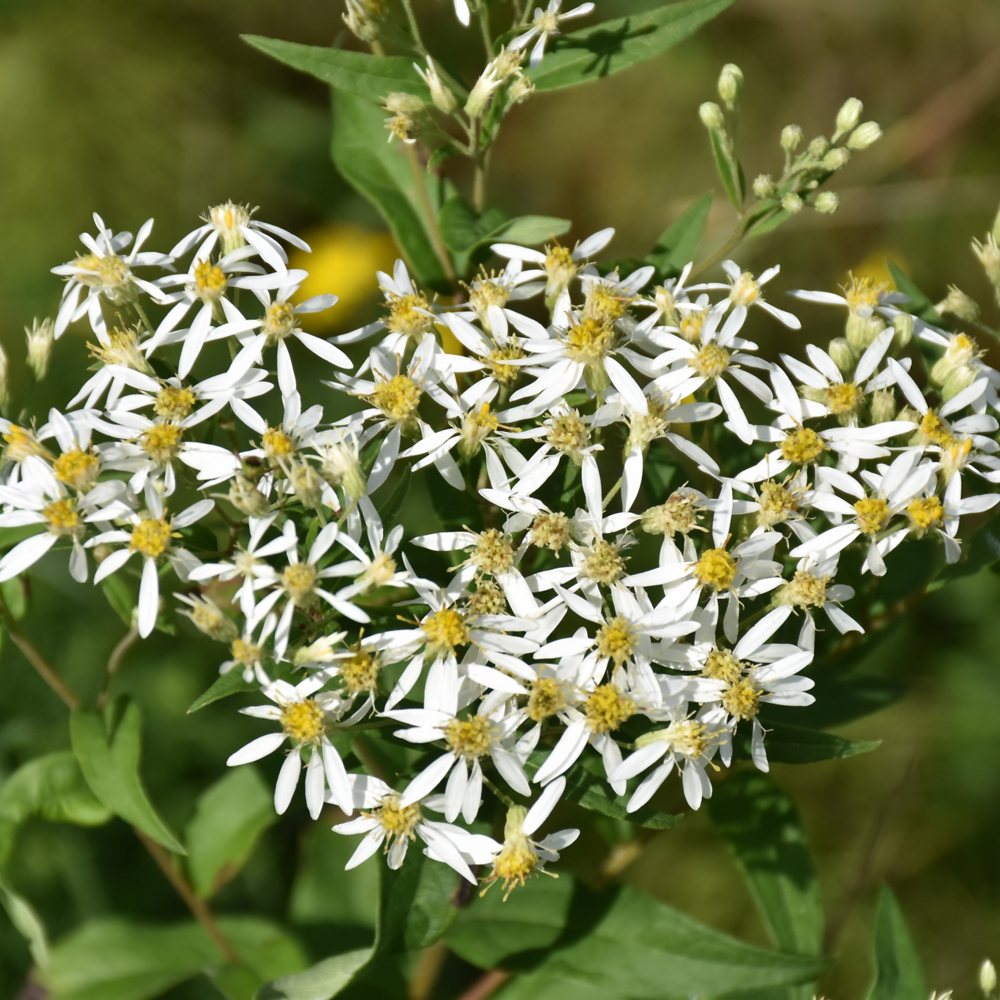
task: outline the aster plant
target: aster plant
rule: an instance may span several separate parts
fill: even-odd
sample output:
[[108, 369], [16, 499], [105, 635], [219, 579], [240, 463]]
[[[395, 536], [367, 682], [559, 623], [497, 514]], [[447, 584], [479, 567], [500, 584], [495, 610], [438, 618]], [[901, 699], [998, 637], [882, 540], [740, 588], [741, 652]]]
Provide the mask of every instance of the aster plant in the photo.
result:
[[[488, 166], [498, 131], [520, 103], [621, 70], [666, 50], [727, 7], [731, 0], [692, 0], [574, 30], [595, 9], [455, 2], [457, 21], [482, 35], [486, 64], [474, 81], [447, 70], [447, 54], [428, 51], [409, 0], [397, 12], [378, 0], [347, 0], [352, 48], [318, 48], [253, 37], [249, 43], [333, 86], [335, 164], [384, 216], [401, 248], [393, 273], [371, 275], [385, 299], [378, 321], [324, 340], [299, 327], [303, 314], [336, 308], [336, 296], [297, 297], [307, 273], [288, 259], [308, 245], [238, 202], [217, 205], [167, 253], [149, 250], [153, 224], [118, 234], [98, 216], [75, 259], [52, 269], [65, 280], [55, 318], [28, 331], [31, 368], [39, 379], [67, 329], [89, 328], [94, 368], [63, 411], [0, 417], [0, 576], [5, 630], [70, 710], [71, 751], [31, 760], [36, 814], [86, 825], [126, 820], [189, 907], [195, 922], [168, 928], [82, 927], [52, 947], [31, 902], [6, 884], [14, 820], [0, 858], [0, 899], [33, 948], [35, 981], [55, 997], [151, 998], [197, 974], [228, 998], [457, 997], [459, 988], [434, 986], [449, 961], [470, 997], [709, 997], [749, 990], [808, 998], [824, 971], [822, 899], [806, 847], [785, 867], [779, 844], [804, 839], [793, 803], [768, 774], [773, 763], [808, 765], [873, 749], [824, 730], [876, 707], [863, 678], [837, 679], [883, 628], [942, 583], [996, 559], [998, 375], [974, 338], [996, 335], [957, 288], [936, 307], [897, 268], [895, 291], [859, 276], [839, 292], [791, 290], [795, 310], [785, 309], [778, 265], [757, 274], [738, 263], [742, 244], [803, 211], [835, 212], [834, 174], [881, 135], [854, 98], [843, 104], [829, 137], [781, 131], [781, 171], [746, 184], [735, 141], [744, 76], [730, 64], [699, 113], [735, 224], [728, 242], [699, 258], [711, 195], [694, 202], [641, 261], [616, 262], [612, 227], [567, 243], [568, 219], [508, 215], [488, 203]], [[201, 825], [182, 840], [161, 817], [139, 781], [140, 711], [114, 688], [117, 669], [137, 641], [175, 630], [179, 615], [216, 644], [219, 675], [189, 711], [222, 713], [236, 700], [259, 728], [212, 766], [220, 777], [195, 806]], [[375, 943], [352, 949], [333, 938], [311, 964], [285, 928], [215, 914], [210, 898], [246, 864], [264, 827], [294, 812], [351, 841], [345, 868], [378, 870]], [[740, 863], [776, 948], [746, 945], [614, 881], [650, 838], [706, 807]], [[22, 632], [22, 593], [43, 559], [67, 562], [76, 587], [99, 585], [125, 624], [96, 704], [85, 704]], [[886, 891], [877, 917], [878, 976], [913, 958], [896, 902]], [[809, 342], [814, 304], [843, 310], [844, 335], [823, 346]], [[593, 850], [568, 855], [581, 831], [600, 829], [614, 847], [595, 866]], [[1000, 298], [997, 232], [973, 246]], [[142, 942], [156, 959], [119, 975], [110, 956]], [[794, 353], [768, 356], [755, 341], [779, 328]], [[6, 813], [27, 781], [19, 771], [0, 790]], [[276, 760], [273, 795], [252, 769]]]

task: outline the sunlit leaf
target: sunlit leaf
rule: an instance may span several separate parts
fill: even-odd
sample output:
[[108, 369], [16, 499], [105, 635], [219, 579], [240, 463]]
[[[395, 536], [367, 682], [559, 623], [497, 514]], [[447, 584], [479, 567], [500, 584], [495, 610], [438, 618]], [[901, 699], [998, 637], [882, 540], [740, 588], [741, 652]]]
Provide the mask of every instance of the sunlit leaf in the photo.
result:
[[[764, 741], [768, 759], [772, 763], [804, 764], [849, 757], [875, 750], [882, 741], [855, 741], [819, 730], [783, 724], [776, 724], [767, 726], [768, 731]], [[751, 759], [750, 752], [751, 733], [748, 724], [738, 728], [735, 743], [735, 758], [745, 760]]]
[[257, 690], [256, 684], [244, 682], [241, 669], [235, 668], [227, 673], [219, 676], [207, 690], [195, 700], [187, 710], [188, 714], [195, 712], [216, 701], [234, 694]]

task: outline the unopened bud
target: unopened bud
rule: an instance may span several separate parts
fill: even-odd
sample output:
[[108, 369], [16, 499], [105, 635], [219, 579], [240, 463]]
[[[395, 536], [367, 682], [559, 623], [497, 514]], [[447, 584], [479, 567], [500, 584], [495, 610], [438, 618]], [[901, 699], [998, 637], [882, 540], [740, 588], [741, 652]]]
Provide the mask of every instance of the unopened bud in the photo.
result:
[[237, 475], [231, 483], [228, 495], [229, 500], [235, 508], [243, 514], [250, 517], [263, 517], [270, 511], [270, 505], [267, 499], [258, 489], [252, 480], [242, 475]]
[[971, 366], [963, 366], [952, 371], [944, 381], [941, 387], [942, 400], [946, 402], [970, 386], [975, 382], [978, 372]]
[[849, 98], [842, 106], [838, 113], [836, 120], [836, 132], [834, 136], [834, 142], [842, 135], [854, 129], [858, 124], [863, 108], [862, 102], [855, 98]]
[[874, 144], [882, 136], [882, 131], [879, 125], [872, 120], [861, 125], [852, 133], [847, 142], [847, 146], [852, 149], [859, 150], [863, 150]]
[[379, 36], [379, 20], [384, 13], [385, 3], [381, 0], [346, 0], [347, 10], [342, 16], [345, 23], [354, 35], [363, 41], [370, 43], [376, 41]]
[[466, 103], [464, 110], [471, 119], [479, 118], [484, 112], [495, 90], [500, 86], [502, 79], [495, 66], [491, 62], [486, 68], [478, 79]]
[[912, 315], [901, 312], [894, 315], [892, 323], [894, 330], [892, 345], [895, 351], [903, 350], [912, 340], [914, 331], [914, 321]]
[[753, 183], [753, 192], [755, 197], [759, 199], [773, 198], [777, 192], [777, 187], [773, 179], [770, 174], [760, 174], [755, 179]]
[[794, 192], [790, 192], [783, 197], [781, 203], [783, 209], [791, 214], [795, 214], [802, 210], [803, 206], [802, 198]]
[[391, 114], [401, 114], [416, 115], [422, 113], [425, 108], [424, 101], [418, 96], [405, 92], [390, 92], [385, 99], [384, 108]]
[[27, 363], [37, 382], [43, 380], [48, 373], [54, 342], [54, 321], [50, 318], [40, 321], [36, 318], [30, 328], [25, 328], [27, 347]]
[[865, 317], [852, 312], [849, 316], [846, 325], [846, 337], [853, 350], [859, 354], [864, 352], [881, 332], [885, 329], [886, 325], [883, 319], [879, 315], [875, 314]]
[[413, 64], [419, 75], [423, 78], [429, 89], [434, 106], [444, 114], [450, 114], [454, 112], [457, 106], [457, 102], [452, 92], [442, 81], [432, 58], [428, 55], [427, 60], [428, 68], [426, 72], [417, 64]]
[[[893, 389], [881, 389], [874, 392], [871, 399], [871, 411], [873, 423], [883, 423], [896, 419], [896, 404]], [[915, 421], [919, 423], [920, 417]]]
[[179, 594], [175, 595], [189, 605], [191, 610], [181, 610], [180, 613], [188, 617], [202, 633], [217, 641], [229, 644], [239, 638], [239, 633], [235, 624], [211, 599], [201, 596], [190, 596]]
[[839, 369], [845, 376], [853, 372], [858, 357], [845, 338], [833, 338], [828, 345], [827, 352]]
[[510, 87], [508, 92], [512, 103], [522, 103], [535, 92], [535, 85], [529, 78], [520, 73]]
[[717, 130], [723, 128], [725, 121], [723, 112], [719, 105], [713, 102], [704, 102], [699, 109], [699, 115], [704, 126], [711, 130]]
[[794, 152], [803, 140], [803, 131], [800, 126], [792, 124], [784, 127], [781, 133], [780, 143], [782, 148], [789, 153]]
[[826, 191], [820, 193], [815, 199], [813, 206], [815, 210], [823, 214], [833, 214], [839, 208], [839, 196], [834, 192]]
[[983, 244], [974, 239], [972, 244], [972, 248], [984, 269], [989, 280], [995, 287], [1000, 288], [1000, 249], [993, 234], [989, 234]]
[[985, 959], [982, 964], [979, 971], [979, 982], [980, 988], [984, 995], [989, 998], [997, 988], [997, 973], [993, 964], [989, 959]]
[[820, 160], [823, 158], [829, 149], [830, 143], [824, 136], [818, 136], [809, 143], [808, 152], [813, 159]]
[[322, 490], [320, 477], [311, 464], [303, 462], [298, 462], [292, 465], [290, 472], [290, 481], [296, 496], [305, 506], [315, 508], [319, 506], [322, 500]]
[[734, 109], [743, 87], [744, 80], [742, 72], [735, 64], [729, 63], [722, 68], [718, 82], [718, 91], [721, 98], [730, 110]]
[[934, 307], [939, 314], [949, 313], [966, 322], [973, 322], [979, 317], [979, 307], [975, 301], [955, 285], [950, 285], [947, 297]]
[[335, 443], [324, 450], [321, 470], [324, 477], [331, 486], [343, 488], [349, 497], [357, 501], [367, 494], [367, 480], [361, 468], [356, 447], [346, 443]]
[[837, 171], [847, 164], [850, 159], [850, 151], [842, 147], [830, 149], [823, 158], [822, 163], [823, 168], [830, 171]]
[[976, 370], [975, 363], [982, 353], [974, 339], [965, 334], [961, 333], [952, 336], [944, 355], [935, 362], [929, 373], [929, 379], [932, 384], [943, 388], [948, 382], [953, 386], [963, 383], [962, 388], [974, 381]]

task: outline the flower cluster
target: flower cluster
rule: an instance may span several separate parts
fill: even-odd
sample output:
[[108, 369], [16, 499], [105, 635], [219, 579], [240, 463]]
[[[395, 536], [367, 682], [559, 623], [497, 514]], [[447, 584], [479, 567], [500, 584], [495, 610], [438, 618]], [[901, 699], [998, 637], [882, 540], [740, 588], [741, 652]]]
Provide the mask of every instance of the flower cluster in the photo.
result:
[[[493, 246], [507, 266], [474, 279], [464, 299], [437, 300], [413, 283], [404, 262], [377, 278], [386, 300], [382, 321], [323, 340], [300, 329], [299, 316], [335, 305], [332, 294], [293, 304], [306, 273], [290, 266], [286, 246], [308, 247], [231, 202], [216, 208], [167, 254], [141, 250], [153, 227], [116, 235], [101, 222], [77, 259], [53, 270], [67, 280], [53, 334], [86, 318], [96, 367], [68, 407], [37, 427], [4, 421], [0, 527], [38, 526], [0, 560], [0, 581], [14, 578], [52, 549], [66, 550], [74, 579], [139, 576], [135, 628], [143, 638], [167, 620], [162, 581], [173, 580], [179, 611], [226, 650], [220, 672], [238, 671], [268, 702], [242, 711], [276, 726], [231, 755], [231, 766], [285, 751], [274, 796], [278, 813], [289, 808], [303, 770], [306, 805], [315, 819], [330, 802], [349, 818], [334, 830], [364, 836], [350, 867], [382, 848], [398, 868], [412, 839], [472, 882], [479, 864], [509, 889], [555, 860], [577, 833], [566, 829], [535, 840], [586, 755], [599, 755], [609, 792], [631, 813], [644, 808], [675, 769], [691, 808], [712, 794], [711, 774], [743, 752], [766, 771], [768, 722], [785, 706], [809, 706], [818, 636], [863, 630], [848, 610], [855, 591], [837, 578], [843, 562], [880, 577], [893, 550], [913, 539], [939, 540], [946, 561], [959, 559], [961, 520], [996, 505], [998, 373], [985, 365], [972, 338], [928, 325], [900, 310], [903, 297], [863, 277], [842, 291], [793, 293], [845, 311], [845, 337], [769, 361], [746, 334], [752, 323], [802, 325], [764, 293], [779, 268], [756, 275], [726, 260], [726, 283], [691, 284], [691, 268], [656, 286], [652, 265], [623, 274], [592, 262], [614, 236], [609, 228], [572, 247]], [[408, 537], [395, 512], [413, 473], [425, 469], [433, 493], [461, 493], [479, 506], [461, 527]], [[425, 750], [413, 772], [395, 780], [368, 772], [354, 741], [382, 734]], [[486, 789], [509, 807], [502, 842], [474, 829]], [[340, 398], [337, 420], [302, 402], [297, 377], [305, 372]], [[921, 388], [911, 344], [934, 358]], [[515, 44], [541, 49], [544, 18]]]

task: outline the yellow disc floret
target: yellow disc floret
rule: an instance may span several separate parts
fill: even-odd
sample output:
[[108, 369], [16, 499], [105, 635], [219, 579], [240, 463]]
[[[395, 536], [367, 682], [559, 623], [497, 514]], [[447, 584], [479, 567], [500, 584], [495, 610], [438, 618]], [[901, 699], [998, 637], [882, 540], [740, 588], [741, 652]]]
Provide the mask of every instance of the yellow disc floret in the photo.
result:
[[806, 570], [797, 570], [791, 581], [784, 585], [778, 592], [775, 603], [780, 604], [785, 604], [804, 609], [821, 607], [826, 603], [827, 597], [826, 592], [830, 579], [829, 575], [817, 576]]
[[400, 806], [400, 794], [392, 792], [382, 797], [378, 807], [362, 815], [375, 819], [380, 823], [386, 834], [385, 852], [387, 852], [394, 839], [415, 839], [414, 830], [423, 817], [419, 802], [404, 806]]
[[294, 309], [288, 302], [276, 301], [267, 307], [262, 323], [261, 329], [266, 335], [268, 345], [273, 345], [289, 336], [296, 328], [296, 319]]
[[567, 704], [566, 698], [562, 684], [554, 678], [548, 677], [542, 677], [531, 683], [529, 697], [526, 711], [529, 717], [536, 722], [541, 722], [563, 710]]
[[873, 536], [883, 529], [892, 516], [888, 503], [885, 499], [876, 497], [862, 498], [853, 505], [857, 515], [857, 524], [862, 533]]
[[725, 372], [729, 364], [729, 352], [715, 343], [708, 343], [701, 347], [695, 355], [688, 359], [688, 365], [693, 368], [702, 376], [708, 378], [717, 377]]
[[514, 552], [509, 539], [504, 533], [496, 529], [488, 529], [478, 535], [475, 545], [469, 558], [468, 562], [476, 567], [478, 572], [494, 575], [505, 572], [513, 566]]
[[83, 493], [88, 491], [95, 483], [100, 467], [99, 457], [91, 451], [86, 451], [79, 449], [73, 449], [58, 456], [53, 463], [53, 472], [57, 480]]
[[366, 650], [361, 646], [360, 641], [351, 647], [353, 653], [348, 657], [340, 661], [339, 674], [349, 694], [353, 695], [362, 692], [372, 692], [376, 690], [378, 677], [382, 666], [381, 658], [377, 651]]
[[313, 698], [296, 702], [290, 702], [281, 706], [280, 721], [284, 733], [298, 746], [307, 744], [318, 745], [325, 731], [325, 715], [321, 706]]
[[750, 271], [742, 273], [738, 278], [733, 281], [730, 293], [730, 300], [736, 305], [748, 306], [757, 301], [761, 295], [761, 288]]
[[597, 686], [589, 695], [584, 705], [584, 712], [588, 726], [595, 735], [618, 730], [622, 724], [636, 713], [637, 707], [634, 701], [620, 690], [614, 683]]
[[854, 382], [831, 385], [824, 390], [823, 401], [831, 413], [838, 416], [852, 414], [860, 407], [864, 397], [862, 392]]
[[448, 654], [454, 656], [458, 647], [466, 645], [470, 642], [470, 634], [464, 616], [454, 608], [445, 608], [430, 615], [422, 622], [421, 627], [425, 635], [428, 651], [437, 656]]
[[189, 415], [194, 408], [196, 401], [195, 394], [188, 388], [165, 385], [158, 393], [154, 401], [154, 411], [157, 416], [165, 420], [176, 421], [182, 420]]
[[130, 550], [151, 558], [158, 558], [169, 549], [173, 535], [170, 524], [163, 518], [147, 518], [140, 521], [132, 530], [130, 544]]
[[721, 703], [724, 710], [733, 717], [745, 721], [751, 719], [758, 714], [760, 697], [763, 693], [761, 689], [757, 688], [751, 675], [730, 683], [723, 694]]
[[743, 665], [730, 650], [723, 650], [715, 648], [709, 653], [701, 673], [705, 677], [731, 684], [742, 676]]
[[43, 517], [45, 518], [50, 532], [57, 535], [72, 535], [77, 533], [82, 526], [83, 522], [72, 501], [67, 499], [60, 499], [46, 504], [42, 510]]
[[381, 411], [388, 420], [406, 430], [414, 423], [422, 392], [408, 375], [399, 374], [389, 379], [379, 378], [373, 392], [365, 398]]
[[912, 523], [915, 535], [922, 536], [932, 529], [941, 528], [944, 520], [944, 509], [940, 499], [936, 496], [915, 499], [906, 506], [906, 512]]
[[585, 555], [580, 570], [581, 575], [596, 582], [609, 585], [618, 581], [625, 572], [625, 561], [615, 546], [604, 539], [598, 539], [590, 548], [585, 550]]
[[599, 656], [612, 659], [618, 668], [632, 656], [638, 643], [638, 636], [631, 624], [626, 618], [619, 616], [607, 622], [598, 630], [595, 642]]
[[387, 304], [390, 312], [385, 324], [391, 332], [405, 335], [416, 341], [421, 340], [423, 336], [434, 331], [434, 317], [430, 310], [430, 305], [425, 295], [418, 293], [400, 295], [387, 290]]
[[598, 365], [606, 357], [613, 347], [615, 336], [613, 326], [589, 317], [569, 327], [563, 338], [566, 356], [573, 361], [590, 366]]
[[214, 265], [208, 260], [198, 261], [194, 269], [194, 292], [204, 303], [213, 303], [219, 300], [223, 295], [227, 286], [227, 279], [221, 267]]
[[707, 549], [694, 565], [694, 575], [701, 585], [720, 591], [731, 589], [737, 571], [737, 560], [723, 548]]
[[183, 430], [180, 426], [169, 423], [153, 424], [143, 432], [139, 439], [139, 444], [148, 457], [161, 466], [168, 464], [178, 454], [183, 436]]
[[499, 728], [488, 716], [476, 714], [465, 720], [454, 719], [447, 723], [444, 732], [449, 749], [468, 761], [476, 760], [488, 754], [499, 736]]
[[827, 448], [821, 437], [811, 428], [803, 427], [789, 433], [781, 443], [780, 450], [783, 458], [787, 461], [794, 464], [806, 464], [816, 461]]
[[283, 588], [297, 607], [306, 607], [313, 603], [314, 597], [314, 592], [318, 579], [317, 569], [309, 563], [300, 562], [291, 564], [282, 572], [281, 583]]
[[296, 448], [294, 440], [283, 430], [282, 425], [273, 428], [269, 427], [262, 436], [261, 442], [266, 458], [273, 464], [280, 464], [293, 456]]

